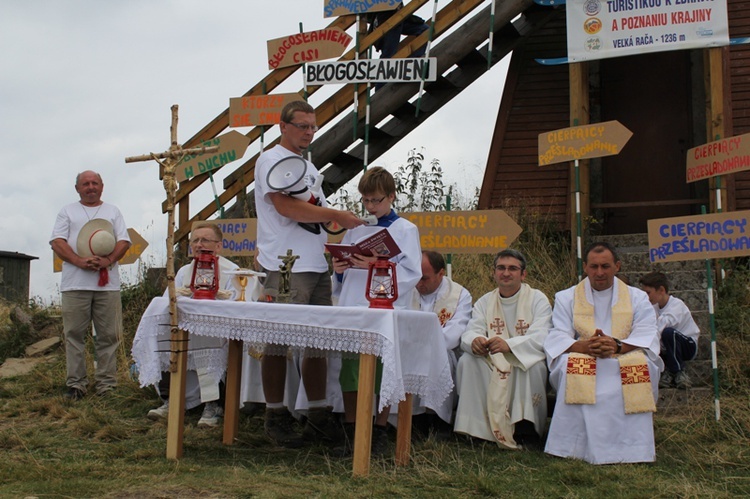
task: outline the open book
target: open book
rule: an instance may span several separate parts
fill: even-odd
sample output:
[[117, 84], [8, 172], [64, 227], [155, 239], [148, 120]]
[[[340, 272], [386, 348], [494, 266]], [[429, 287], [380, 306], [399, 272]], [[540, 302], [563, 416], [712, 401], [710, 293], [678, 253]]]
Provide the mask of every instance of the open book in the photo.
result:
[[359, 254], [366, 256], [381, 255], [385, 255], [391, 258], [401, 253], [401, 250], [392, 237], [387, 229], [383, 228], [378, 231], [365, 235], [353, 244], [342, 244], [326, 243], [325, 247], [331, 254], [336, 259], [349, 261], [349, 265], [352, 266], [351, 259], [352, 255]]

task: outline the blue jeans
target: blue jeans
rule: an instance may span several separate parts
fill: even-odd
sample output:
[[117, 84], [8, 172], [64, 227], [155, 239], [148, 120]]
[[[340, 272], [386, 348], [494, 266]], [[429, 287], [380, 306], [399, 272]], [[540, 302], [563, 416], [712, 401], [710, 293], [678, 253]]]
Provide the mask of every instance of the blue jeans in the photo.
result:
[[661, 338], [661, 350], [660, 355], [665, 363], [666, 370], [673, 374], [683, 370], [686, 362], [695, 358], [697, 351], [697, 345], [695, 341], [673, 328], [667, 327], [662, 331]]

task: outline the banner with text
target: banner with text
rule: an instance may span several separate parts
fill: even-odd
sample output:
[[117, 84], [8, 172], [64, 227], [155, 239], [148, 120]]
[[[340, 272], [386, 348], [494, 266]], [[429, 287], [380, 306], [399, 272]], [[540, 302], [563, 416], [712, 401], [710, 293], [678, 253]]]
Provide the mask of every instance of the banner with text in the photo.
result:
[[269, 69], [276, 69], [304, 63], [340, 57], [353, 38], [339, 28], [334, 27], [308, 32], [295, 34], [267, 41], [268, 59]]
[[686, 182], [688, 183], [720, 175], [725, 175], [741, 171], [750, 170], [750, 133], [738, 136], [731, 137], [702, 145], [688, 150], [687, 157]]
[[666, 262], [742, 256], [750, 255], [750, 228], [748, 224], [749, 210], [732, 212], [649, 220], [648, 225], [649, 255], [651, 262], [656, 263]]
[[398, 8], [403, 0], [324, 0], [324, 18], [334, 17], [352, 14], [360, 14], [368, 12], [373, 12], [389, 10], [394, 10]]
[[218, 225], [222, 231], [223, 237], [220, 254], [225, 257], [236, 256], [252, 256], [256, 254], [257, 238], [257, 219], [253, 218], [247, 218], [243, 219], [224, 219], [208, 220], [209, 223], [213, 223]]
[[418, 82], [422, 80], [431, 82], [437, 80], [437, 58], [398, 58], [396, 59], [365, 59], [345, 61], [321, 62], [307, 64], [305, 68], [305, 84], [310, 85], [339, 84], [375, 82], [381, 83], [394, 82]]
[[298, 101], [304, 99], [297, 93], [283, 93], [279, 94], [253, 95], [235, 98], [230, 98], [229, 115], [229, 126], [233, 128], [239, 127], [258, 126], [268, 126], [278, 124], [280, 121], [281, 112], [284, 106], [290, 102]]
[[576, 62], [654, 52], [724, 46], [729, 44], [727, 8], [727, 0], [566, 0], [568, 61]]

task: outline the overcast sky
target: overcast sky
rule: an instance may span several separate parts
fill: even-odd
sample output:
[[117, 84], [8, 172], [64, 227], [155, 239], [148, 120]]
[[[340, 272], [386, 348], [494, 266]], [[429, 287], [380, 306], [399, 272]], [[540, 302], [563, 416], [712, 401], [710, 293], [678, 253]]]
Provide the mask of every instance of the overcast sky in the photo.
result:
[[[104, 200], [120, 207], [128, 226], [138, 231], [151, 244], [142, 257], [149, 266], [165, 264], [166, 215], [160, 212], [164, 191], [154, 162], [125, 165], [124, 157], [166, 150], [169, 145], [170, 105], [180, 104], [178, 139], [182, 143], [229, 106], [229, 97], [239, 97], [268, 74], [265, 41], [298, 32], [324, 28], [332, 19], [323, 19], [323, 0], [277, 0], [270, 2], [239, 0], [5, 0], [0, 18], [0, 127], [1, 136], [0, 163], [6, 174], [0, 185], [0, 227], [4, 236], [0, 249], [40, 257], [31, 263], [31, 294], [47, 302], [59, 300], [59, 274], [52, 274], [52, 254], [48, 241], [59, 208], [78, 199], [74, 186], [76, 173], [90, 168], [103, 174]], [[422, 148], [427, 160], [438, 157], [449, 181], [468, 191], [481, 182], [504, 81], [507, 58], [374, 163], [392, 171], [405, 162], [409, 149]], [[211, 201], [211, 190], [207, 181], [191, 203], [193, 213]], [[302, 73], [298, 71], [276, 93], [302, 89]], [[324, 101], [323, 91], [310, 98], [315, 107]], [[133, 266], [123, 272], [125, 281], [132, 282]], [[429, 18], [433, 9], [429, 3], [419, 14]], [[255, 154], [259, 145], [254, 142], [245, 157]], [[223, 168], [228, 174], [239, 162]], [[217, 175], [217, 186], [221, 186], [222, 173]]]

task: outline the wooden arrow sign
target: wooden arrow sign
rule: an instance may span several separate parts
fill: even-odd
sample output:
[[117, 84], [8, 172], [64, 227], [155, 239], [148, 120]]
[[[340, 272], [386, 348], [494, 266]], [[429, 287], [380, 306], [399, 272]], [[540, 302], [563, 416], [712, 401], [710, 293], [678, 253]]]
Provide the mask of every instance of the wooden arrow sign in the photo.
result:
[[128, 232], [131, 242], [131, 246], [119, 262], [119, 264], [131, 264], [136, 262], [148, 245], [148, 243], [135, 229], [129, 228]]
[[725, 175], [741, 171], [750, 170], [750, 133], [731, 137], [708, 143], [688, 150], [687, 157], [686, 182], [688, 183], [720, 175]]
[[360, 14], [368, 12], [373, 12], [397, 9], [403, 0], [370, 0], [366, 2], [356, 1], [324, 0], [324, 18], [342, 16], [352, 14]]
[[538, 157], [540, 166], [570, 161], [615, 155], [619, 154], [633, 133], [617, 121], [613, 120], [606, 122], [567, 128], [544, 133], [538, 135]]
[[241, 133], [236, 131], [231, 131], [213, 139], [203, 142], [203, 146], [218, 146], [218, 151], [213, 154], [207, 154], [194, 156], [190, 155], [185, 156], [180, 163], [176, 166], [175, 177], [177, 182], [181, 182], [194, 176], [206, 173], [220, 168], [225, 165], [242, 157], [250, 143], [250, 139]]
[[283, 93], [279, 94], [252, 95], [236, 98], [230, 98], [229, 115], [229, 127], [246, 127], [251, 126], [274, 125], [279, 123], [282, 109], [287, 103], [296, 101], [303, 100], [301, 96], [297, 93]]
[[340, 57], [353, 38], [340, 28], [334, 27], [309, 32], [299, 33], [267, 41], [268, 59], [269, 70], [327, 59]]

